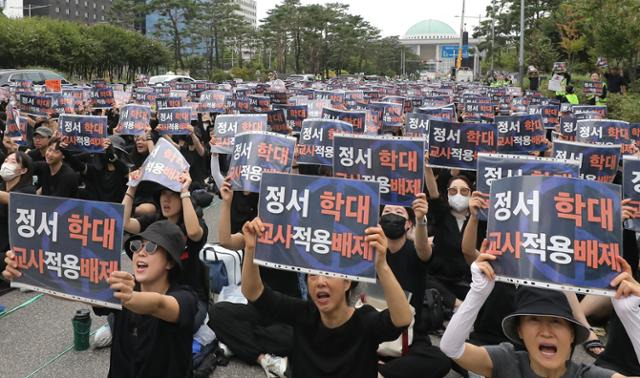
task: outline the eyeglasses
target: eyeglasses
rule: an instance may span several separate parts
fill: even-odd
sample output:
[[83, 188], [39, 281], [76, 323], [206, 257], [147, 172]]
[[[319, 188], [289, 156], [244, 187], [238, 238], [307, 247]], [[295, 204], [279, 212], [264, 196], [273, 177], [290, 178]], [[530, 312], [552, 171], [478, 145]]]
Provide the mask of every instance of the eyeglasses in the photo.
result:
[[447, 189], [448, 194], [453, 196], [459, 193], [464, 196], [469, 196], [470, 194], [470, 189], [468, 188], [461, 188], [451, 187]]
[[148, 255], [152, 255], [156, 252], [158, 248], [157, 244], [153, 242], [140, 240], [138, 239], [139, 240], [134, 240], [130, 242], [129, 247], [131, 251], [135, 254], [139, 253], [140, 252], [144, 249], [144, 250]]

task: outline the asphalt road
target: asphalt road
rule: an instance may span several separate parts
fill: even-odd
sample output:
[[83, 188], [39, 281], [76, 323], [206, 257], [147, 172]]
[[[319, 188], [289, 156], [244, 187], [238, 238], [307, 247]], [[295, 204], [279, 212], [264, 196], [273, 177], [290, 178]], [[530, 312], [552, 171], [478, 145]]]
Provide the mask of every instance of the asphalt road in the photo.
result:
[[[7, 307], [8, 313], [0, 316], [0, 377], [5, 378], [39, 377], [74, 378], [106, 377], [109, 365], [109, 349], [93, 350], [78, 352], [73, 350], [73, 334], [71, 320], [76, 310], [88, 306], [32, 292], [25, 293], [15, 290], [0, 297], [0, 303]], [[218, 367], [211, 377], [244, 378], [265, 376], [260, 367], [248, 365], [233, 359], [227, 367]], [[219, 203], [217, 201], [205, 211], [205, 217], [210, 229], [209, 242], [216, 242], [217, 212]], [[578, 347], [574, 355], [574, 360], [589, 362], [593, 360]], [[106, 322], [106, 318], [101, 318], [92, 314], [92, 332]], [[130, 269], [130, 260], [124, 255], [122, 259], [124, 269]], [[452, 372], [446, 377], [458, 377], [458, 374]], [[433, 342], [437, 344], [439, 340], [433, 337]]]

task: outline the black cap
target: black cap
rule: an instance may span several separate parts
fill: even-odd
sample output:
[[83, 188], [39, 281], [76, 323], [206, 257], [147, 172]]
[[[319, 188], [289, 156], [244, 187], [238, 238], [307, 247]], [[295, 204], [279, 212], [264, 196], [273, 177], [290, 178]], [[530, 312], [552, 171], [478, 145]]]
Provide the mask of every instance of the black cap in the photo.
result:
[[504, 335], [516, 344], [524, 345], [518, 333], [518, 317], [529, 315], [536, 316], [545, 316], [561, 318], [567, 321], [574, 329], [574, 344], [582, 343], [588, 339], [589, 333], [589, 329], [581, 324], [574, 318], [567, 298], [564, 293], [552, 290], [521, 286], [516, 293], [516, 311], [503, 319], [502, 324]]
[[134, 240], [138, 240], [142, 239], [153, 242], [164, 249], [171, 258], [175, 261], [177, 266], [181, 269], [181, 262], [180, 257], [185, 248], [186, 242], [185, 236], [179, 226], [167, 220], [161, 220], [153, 223], [149, 226], [141, 233], [130, 237], [126, 240], [124, 246], [127, 254], [131, 259], [133, 254], [130, 248], [130, 243]]

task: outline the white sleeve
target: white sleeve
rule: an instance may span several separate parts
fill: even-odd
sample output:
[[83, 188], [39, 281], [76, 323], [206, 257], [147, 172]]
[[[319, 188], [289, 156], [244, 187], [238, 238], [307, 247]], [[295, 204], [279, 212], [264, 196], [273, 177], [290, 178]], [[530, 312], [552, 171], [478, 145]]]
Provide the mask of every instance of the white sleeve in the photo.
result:
[[495, 282], [487, 279], [474, 262], [471, 266], [472, 279], [471, 288], [467, 294], [464, 301], [453, 316], [447, 327], [441, 340], [440, 347], [444, 354], [453, 359], [458, 359], [464, 354], [465, 342], [473, 328], [473, 325], [481, 308], [493, 289]]
[[217, 153], [213, 153], [212, 152], [210, 161], [212, 177], [219, 191], [222, 186], [224, 181], [224, 177], [223, 177], [221, 172], [220, 171], [219, 156]]
[[612, 303], [616, 313], [624, 327], [627, 334], [633, 346], [637, 358], [640, 360], [640, 297], [633, 295], [619, 299], [612, 298]]

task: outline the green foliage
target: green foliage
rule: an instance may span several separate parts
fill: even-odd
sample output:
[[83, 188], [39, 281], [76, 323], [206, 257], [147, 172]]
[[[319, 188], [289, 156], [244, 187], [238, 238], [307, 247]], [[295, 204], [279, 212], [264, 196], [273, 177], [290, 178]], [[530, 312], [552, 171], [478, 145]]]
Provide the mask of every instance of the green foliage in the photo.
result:
[[234, 78], [240, 78], [246, 81], [256, 80], [256, 74], [255, 70], [251, 67], [245, 67], [233, 67], [230, 71], [230, 75]]
[[136, 32], [105, 24], [88, 25], [42, 18], [8, 19], [0, 17], [0, 68], [16, 68], [30, 66], [45, 66], [63, 72], [73, 77], [88, 79], [95, 77], [118, 78], [132, 80], [137, 73], [147, 73], [169, 64], [169, 53], [163, 45], [147, 38]]
[[640, 94], [635, 93], [626, 95], [616, 94], [608, 94], [607, 98], [608, 114], [608, 118], [622, 120], [634, 123], [639, 123], [640, 121], [640, 98]]
[[226, 71], [221, 69], [216, 68], [211, 72], [210, 76], [210, 80], [214, 82], [221, 82], [227, 80], [231, 80], [233, 76]]

